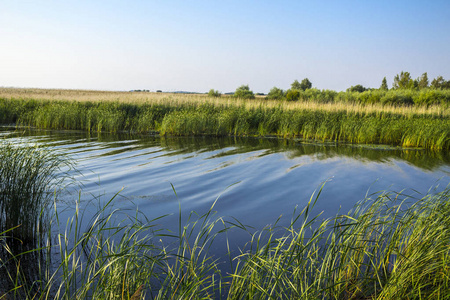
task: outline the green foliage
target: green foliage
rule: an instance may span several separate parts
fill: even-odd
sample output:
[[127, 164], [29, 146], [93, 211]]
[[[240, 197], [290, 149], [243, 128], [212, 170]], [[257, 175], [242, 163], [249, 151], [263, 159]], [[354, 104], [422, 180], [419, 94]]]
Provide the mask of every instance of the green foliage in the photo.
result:
[[269, 92], [267, 96], [266, 95], [266, 99], [271, 100], [280, 100], [284, 98], [285, 94], [283, 90], [276, 87], [273, 87]]
[[411, 76], [409, 72], [403, 72], [403, 71], [399, 74], [401, 75], [397, 74], [394, 78], [393, 89], [412, 89], [415, 87], [415, 83], [413, 79], [411, 79]]
[[291, 90], [301, 90], [301, 85], [299, 81], [297, 80], [295, 80], [291, 85]]
[[358, 85], [352, 86], [346, 90], [349, 92], [357, 92], [361, 93], [367, 90], [366, 88], [359, 84]]
[[312, 84], [309, 80], [308, 78], [304, 78], [301, 83], [300, 85], [300, 89], [304, 91], [308, 89], [311, 89], [312, 88]]
[[[214, 136], [237, 135], [241, 136], [274, 134], [282, 136], [299, 136], [304, 138], [322, 140], [335, 139], [357, 143], [386, 143], [395, 145], [421, 147], [432, 149], [450, 149], [448, 117], [439, 115], [439, 122], [425, 115], [419, 115], [417, 120], [414, 114], [391, 115], [380, 125], [367, 113], [358, 114], [358, 120], [353, 120], [353, 113], [342, 114], [338, 111], [329, 111], [324, 115], [320, 109], [304, 111], [300, 108], [293, 111], [286, 109], [280, 104], [279, 110], [273, 110], [268, 106], [262, 105], [256, 108], [233, 105], [197, 104], [129, 104], [117, 102], [42, 101], [28, 100], [0, 99], [0, 107], [7, 116], [13, 116], [17, 124], [54, 129], [71, 129], [102, 132], [116, 132], [120, 131], [143, 132], [159, 131], [163, 135], [210, 135]], [[383, 104], [388, 106], [439, 105], [444, 109], [450, 105], [450, 91], [437, 89], [409, 90], [371, 90], [363, 92], [337, 92], [328, 90], [309, 89], [305, 91], [289, 90], [285, 99], [323, 103], [334, 102], [367, 104]], [[419, 119], [424, 121], [428, 132], [433, 133], [424, 140], [422, 131], [413, 124], [420, 123]], [[399, 132], [388, 137], [379, 133], [383, 132]], [[404, 136], [407, 129], [410, 137], [408, 142], [405, 142]]]
[[299, 100], [300, 96], [300, 91], [297, 89], [289, 89], [286, 93], [286, 99], [289, 101], [295, 101]]
[[390, 93], [386, 93], [380, 100], [380, 102], [384, 105], [394, 105], [407, 106], [412, 105], [414, 104], [413, 97], [413, 93], [409, 91], [402, 91], [404, 92]]
[[388, 86], [387, 82], [386, 77], [384, 77], [381, 84], [380, 89], [380, 90], [384, 90], [387, 91], [389, 89]]
[[64, 167], [69, 167], [71, 164], [63, 154], [51, 149], [28, 145], [14, 144], [0, 139], [0, 232], [9, 229], [18, 227], [9, 234], [15, 239], [22, 240], [21, 245], [24, 247], [30, 244], [35, 247], [38, 239], [43, 237], [36, 236], [39, 227], [45, 226], [48, 220], [46, 220], [47, 215], [46, 210], [53, 196], [54, 188], [64, 180], [65, 176], [60, 174], [57, 177], [56, 173]]
[[[410, 204], [395, 200], [403, 196], [398, 194], [383, 193], [374, 199], [366, 199], [355, 207], [353, 211], [329, 220], [321, 221], [315, 216], [311, 216], [310, 212], [318, 197], [311, 199], [306, 207], [299, 213], [282, 238], [275, 238], [275, 230], [271, 228], [258, 235], [253, 235], [248, 252], [243, 252], [239, 260], [241, 267], [234, 272], [228, 299], [434, 299], [445, 299], [450, 291], [450, 279], [446, 276], [449, 266], [447, 240], [450, 236], [450, 230], [441, 231], [442, 225], [449, 223], [449, 217], [446, 212], [450, 210], [449, 190], [440, 194], [427, 196]], [[268, 242], [261, 244], [262, 239]]]
[[210, 89], [209, 93], [208, 91], [208, 96], [211, 97], [221, 97], [221, 93], [218, 90]]
[[243, 85], [239, 87], [238, 87], [235, 92], [234, 95], [235, 98], [246, 99], [254, 99], [255, 97], [254, 93], [250, 89], [248, 85]]
[[442, 76], [438, 76], [437, 78], [433, 79], [431, 83], [431, 87], [435, 89], [450, 89], [450, 80], [446, 81]]
[[421, 75], [421, 77], [417, 80], [418, 82], [418, 88], [420, 89], [424, 89], [428, 87], [429, 86], [429, 82], [427, 74], [427, 72], [426, 72]]
[[[9, 289], [19, 288], [23, 289], [15, 292], [15, 299], [25, 299], [41, 290], [43, 282], [39, 280], [44, 276], [43, 268], [47, 265], [49, 252], [44, 250], [46, 240], [50, 241], [53, 237], [49, 234], [51, 218], [50, 203], [68, 177], [65, 172], [69, 171], [72, 165], [65, 155], [53, 149], [28, 145], [11, 143], [7, 140], [0, 140], [0, 286], [0, 293], [5, 292]], [[26, 272], [19, 271], [20, 263], [26, 266]]]
[[294, 81], [291, 85], [291, 90], [299, 90], [304, 91], [308, 89], [311, 89], [312, 85], [308, 78], [304, 78], [301, 82], [301, 83], [297, 80]]

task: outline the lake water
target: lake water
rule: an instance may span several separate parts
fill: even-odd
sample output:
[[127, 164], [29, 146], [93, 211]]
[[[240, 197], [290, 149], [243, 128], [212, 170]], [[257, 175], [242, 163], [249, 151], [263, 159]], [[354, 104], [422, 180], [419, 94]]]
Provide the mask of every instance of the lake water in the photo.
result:
[[[327, 180], [313, 213], [323, 212], [324, 217], [334, 216], [339, 210], [343, 213], [348, 212], [356, 202], [363, 199], [367, 195], [381, 190], [402, 191], [409, 194], [420, 193], [425, 194], [429, 189], [439, 185], [438, 190], [447, 186], [450, 181], [450, 157], [447, 153], [410, 149], [404, 150], [390, 147], [303, 143], [299, 141], [270, 138], [251, 138], [167, 137], [120, 134], [93, 134], [75, 131], [55, 131], [23, 130], [19, 132], [7, 127], [1, 127], [0, 136], [20, 142], [47, 144], [57, 148], [71, 156], [76, 161], [79, 174], [75, 177], [79, 185], [62, 194], [63, 201], [70, 204], [80, 197], [83, 202], [98, 197], [102, 201], [107, 201], [120, 191], [115, 203], [117, 207], [138, 209], [150, 219], [167, 214], [172, 215], [157, 221], [164, 227], [176, 230], [178, 223], [178, 213], [180, 204], [184, 222], [191, 211], [204, 214], [218, 198], [215, 208], [216, 216], [233, 217], [257, 230], [274, 223], [281, 216], [279, 225], [289, 224], [296, 205], [300, 209], [305, 206], [313, 193]], [[235, 244], [242, 244], [248, 235], [235, 234]]]

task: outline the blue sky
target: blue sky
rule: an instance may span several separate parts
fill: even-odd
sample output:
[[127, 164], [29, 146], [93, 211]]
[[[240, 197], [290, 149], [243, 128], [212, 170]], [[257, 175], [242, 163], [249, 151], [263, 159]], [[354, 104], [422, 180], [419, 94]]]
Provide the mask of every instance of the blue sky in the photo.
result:
[[256, 92], [267, 92], [274, 86], [287, 89], [296, 78], [300, 81], [306, 77], [319, 89], [344, 90], [352, 85], [361, 84], [367, 87], [378, 87], [385, 75], [390, 87], [394, 76], [402, 71], [409, 71], [414, 79], [427, 71], [430, 80], [440, 75], [450, 80], [450, 1], [393, 1], [325, 1], [137, 1], [44, 1], [0, 0], [0, 86], [112, 90], [142, 89], [172, 91], [181, 90], [205, 92], [212, 88], [224, 92], [234, 91], [240, 85], [247, 84]]

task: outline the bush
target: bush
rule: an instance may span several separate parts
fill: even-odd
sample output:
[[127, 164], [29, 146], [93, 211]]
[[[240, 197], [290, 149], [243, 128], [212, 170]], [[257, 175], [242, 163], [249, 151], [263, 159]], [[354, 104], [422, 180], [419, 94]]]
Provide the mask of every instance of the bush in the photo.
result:
[[209, 93], [208, 91], [208, 96], [211, 97], [221, 97], [221, 93], [218, 90], [210, 89]]
[[271, 100], [280, 100], [284, 98], [285, 94], [283, 90], [276, 87], [273, 87], [268, 94], [266, 98], [266, 99]]
[[246, 99], [254, 99], [255, 97], [254, 93], [250, 90], [248, 85], [243, 85], [239, 87], [238, 87], [235, 92], [234, 95], [235, 98]]
[[289, 101], [297, 101], [300, 97], [300, 91], [295, 89], [291, 89], [287, 91], [286, 95], [286, 99]]
[[347, 91], [352, 92], [357, 92], [361, 93], [367, 90], [365, 87], [359, 84], [358, 85], [352, 86], [351, 87], [347, 89]]
[[407, 106], [412, 105], [414, 104], [413, 97], [412, 98], [413, 93], [412, 91], [404, 90], [404, 92], [398, 91], [394, 91], [386, 93], [380, 100], [383, 105], [392, 105]]

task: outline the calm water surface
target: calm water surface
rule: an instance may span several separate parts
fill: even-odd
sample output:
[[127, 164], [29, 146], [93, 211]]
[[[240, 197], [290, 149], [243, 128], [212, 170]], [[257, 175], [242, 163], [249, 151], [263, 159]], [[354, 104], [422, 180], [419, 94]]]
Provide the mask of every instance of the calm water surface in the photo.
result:
[[450, 183], [450, 158], [448, 153], [429, 152], [422, 150], [404, 150], [386, 147], [307, 144], [292, 140], [247, 138], [169, 138], [165, 137], [119, 134], [89, 134], [85, 132], [43, 131], [25, 131], [17, 132], [3, 126], [0, 131], [0, 136], [16, 141], [48, 144], [70, 155], [76, 162], [80, 174], [75, 176], [80, 185], [63, 194], [64, 203], [73, 203], [79, 196], [85, 202], [97, 196], [102, 201], [107, 201], [119, 191], [115, 205], [125, 208], [137, 208], [150, 219], [167, 214], [173, 215], [158, 221], [165, 227], [176, 229], [180, 203], [184, 220], [192, 210], [204, 214], [218, 197], [214, 210], [218, 216], [231, 216], [256, 229], [272, 224], [281, 216], [280, 225], [288, 225], [296, 206], [303, 209], [314, 192], [323, 182], [327, 181], [315, 209], [315, 213], [322, 212], [324, 217], [334, 216], [338, 211], [347, 212], [358, 201], [364, 198], [366, 194], [384, 190], [426, 193], [429, 189], [438, 185], [440, 190]]

